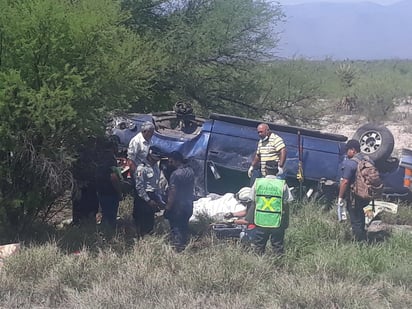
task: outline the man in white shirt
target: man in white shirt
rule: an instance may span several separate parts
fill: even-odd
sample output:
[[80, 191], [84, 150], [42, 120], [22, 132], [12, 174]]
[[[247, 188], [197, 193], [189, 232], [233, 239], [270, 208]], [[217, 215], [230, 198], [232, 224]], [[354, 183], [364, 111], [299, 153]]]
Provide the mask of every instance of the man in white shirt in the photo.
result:
[[128, 164], [134, 176], [137, 166], [142, 163], [145, 163], [149, 150], [151, 139], [154, 133], [155, 128], [153, 123], [149, 121], [145, 121], [141, 126], [141, 132], [131, 139], [129, 143], [127, 154]]

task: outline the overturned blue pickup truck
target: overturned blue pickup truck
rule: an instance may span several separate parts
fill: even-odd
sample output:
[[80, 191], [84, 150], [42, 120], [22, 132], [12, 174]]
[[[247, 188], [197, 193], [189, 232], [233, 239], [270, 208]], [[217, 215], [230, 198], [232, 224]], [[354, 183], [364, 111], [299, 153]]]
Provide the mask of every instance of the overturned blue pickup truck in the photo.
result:
[[[150, 121], [154, 123], [156, 129], [151, 144], [158, 146], [166, 155], [175, 150], [179, 151], [188, 159], [196, 174], [195, 195], [200, 198], [210, 193], [222, 194], [229, 192], [236, 192], [242, 187], [250, 185], [250, 180], [247, 176], [247, 171], [255, 153], [258, 140], [256, 128], [260, 121], [220, 114], [211, 114], [208, 119], [196, 117], [192, 114], [182, 116], [172, 111], [149, 114], [131, 114], [116, 116], [111, 119], [107, 128], [107, 134], [117, 141], [121, 153], [125, 154], [130, 139], [138, 133], [143, 122]], [[284, 139], [287, 149], [287, 158], [285, 166], [285, 173], [288, 184], [297, 190], [302, 198], [322, 198], [328, 200], [336, 198], [342, 163], [345, 158], [344, 148], [347, 137], [342, 135], [325, 133], [298, 127], [269, 123], [270, 129]], [[412, 167], [412, 151], [404, 148], [401, 159], [390, 157], [394, 147], [394, 139], [392, 133], [384, 126], [366, 124], [358, 129], [352, 137], [360, 141], [362, 152], [367, 154], [375, 161], [385, 185], [383, 198], [390, 200], [401, 200], [412, 201], [411, 188], [407, 178]]]

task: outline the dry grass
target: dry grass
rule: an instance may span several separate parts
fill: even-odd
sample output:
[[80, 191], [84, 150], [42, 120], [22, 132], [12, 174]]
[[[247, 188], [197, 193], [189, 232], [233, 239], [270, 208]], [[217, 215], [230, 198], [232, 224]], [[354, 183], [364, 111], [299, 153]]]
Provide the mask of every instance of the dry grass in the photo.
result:
[[[348, 225], [335, 223], [332, 213], [324, 214], [314, 205], [309, 204], [302, 208], [295, 206], [286, 241], [286, 255], [281, 258], [268, 255], [260, 257], [243, 249], [237, 242], [220, 240], [205, 236], [195, 241], [181, 254], [175, 254], [162, 235], [152, 236], [135, 243], [126, 241], [125, 234], [121, 233], [110, 239], [103, 240], [100, 234], [91, 228], [87, 237], [83, 234], [83, 246], [80, 255], [72, 254], [74, 246], [67, 245], [72, 241], [80, 246], [79, 235], [87, 230], [71, 228], [64, 232], [66, 238], [60, 238], [35, 245], [26, 245], [20, 253], [9, 258], [0, 272], [0, 308], [186, 308], [410, 308], [412, 304], [411, 236], [407, 234], [394, 234], [383, 242], [371, 245], [361, 245], [350, 242]], [[405, 209], [409, 215], [412, 209]]]

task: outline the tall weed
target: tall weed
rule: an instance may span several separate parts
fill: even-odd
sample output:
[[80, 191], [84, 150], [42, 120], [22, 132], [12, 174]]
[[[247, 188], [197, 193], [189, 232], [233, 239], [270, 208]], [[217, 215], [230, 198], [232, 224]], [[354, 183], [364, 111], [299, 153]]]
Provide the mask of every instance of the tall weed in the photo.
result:
[[74, 255], [67, 245], [74, 228], [66, 231], [66, 239], [23, 248], [20, 253], [7, 259], [0, 273], [0, 307], [11, 308], [194, 308], [410, 308], [412, 304], [411, 235], [406, 233], [394, 233], [383, 242], [369, 245], [352, 242], [348, 237], [350, 230], [349, 224], [337, 224], [334, 213], [324, 213], [314, 204], [305, 204], [297, 211], [293, 211], [290, 226], [286, 234], [286, 255], [279, 257], [269, 254], [258, 256], [245, 249], [235, 241], [220, 240], [207, 235], [192, 241], [183, 253], [176, 254], [163, 237], [158, 235], [146, 237], [134, 244], [125, 242], [121, 233], [110, 239], [105, 239], [99, 234], [94, 235], [96, 242], [91, 242], [91, 247], [84, 245], [79, 254]]

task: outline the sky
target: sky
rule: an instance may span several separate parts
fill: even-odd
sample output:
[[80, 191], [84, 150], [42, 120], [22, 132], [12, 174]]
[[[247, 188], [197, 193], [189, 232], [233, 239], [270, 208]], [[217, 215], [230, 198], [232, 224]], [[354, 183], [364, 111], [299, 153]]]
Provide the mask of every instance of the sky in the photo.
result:
[[383, 5], [389, 5], [401, 1], [399, 0], [278, 0], [279, 3], [283, 5], [294, 4], [308, 3], [319, 2], [341, 3], [347, 3], [366, 2], [371, 2]]

